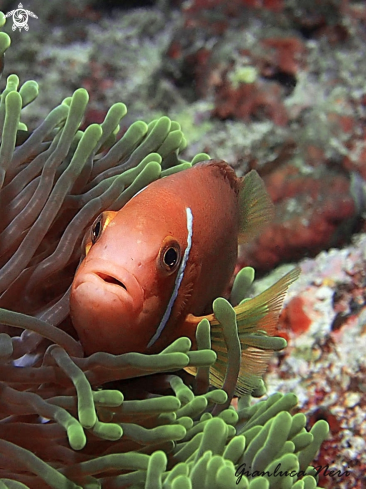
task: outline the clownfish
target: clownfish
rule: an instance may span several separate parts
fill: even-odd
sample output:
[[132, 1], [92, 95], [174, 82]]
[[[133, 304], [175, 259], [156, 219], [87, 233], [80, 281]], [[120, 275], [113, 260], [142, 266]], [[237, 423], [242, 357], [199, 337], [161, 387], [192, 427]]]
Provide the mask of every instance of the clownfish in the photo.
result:
[[[219, 324], [212, 312], [212, 303], [228, 289], [237, 261], [238, 245], [252, 239], [273, 216], [273, 205], [257, 172], [252, 170], [242, 178], [237, 177], [233, 169], [222, 160], [210, 160], [195, 165], [190, 168], [155, 181], [140, 191], [120, 210], [103, 212], [94, 222], [84, 241], [86, 256], [78, 268], [73, 281], [70, 298], [71, 318], [86, 355], [100, 351], [116, 354], [131, 352], [158, 353], [179, 337], [185, 336], [191, 339], [194, 348], [196, 327], [203, 317], [207, 317], [211, 324]], [[247, 331], [249, 323], [252, 333], [269, 334], [273, 333], [287, 288], [298, 276], [297, 268], [256, 298], [243, 302], [234, 308], [237, 314], [238, 332]], [[251, 367], [254, 376], [258, 362], [254, 361]], [[215, 351], [215, 343], [212, 337], [212, 347]], [[217, 373], [217, 377], [223, 378], [223, 373]], [[263, 322], [263, 310], [267, 311]]]

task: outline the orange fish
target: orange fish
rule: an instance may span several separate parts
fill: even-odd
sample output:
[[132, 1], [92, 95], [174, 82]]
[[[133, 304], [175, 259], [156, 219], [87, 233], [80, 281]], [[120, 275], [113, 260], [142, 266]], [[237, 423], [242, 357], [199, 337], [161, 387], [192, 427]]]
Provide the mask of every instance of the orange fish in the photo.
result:
[[[188, 336], [195, 347], [195, 331], [200, 320], [206, 316], [213, 325], [218, 323], [212, 313], [212, 302], [227, 290], [236, 265], [238, 244], [253, 238], [273, 214], [273, 206], [258, 174], [254, 171], [239, 179], [232, 168], [223, 161], [211, 160], [195, 165], [191, 168], [157, 180], [140, 191], [119, 212], [105, 211], [96, 219], [86, 240], [86, 256], [77, 271], [72, 286], [70, 302], [72, 320], [86, 354], [102, 351], [117, 354], [129, 352], [158, 353], [179, 337]], [[297, 276], [299, 271], [295, 270], [259, 296], [236, 306], [239, 337], [241, 330], [270, 334], [274, 331], [287, 287]], [[266, 311], [264, 321], [258, 310]], [[211, 346], [215, 350], [214, 337]], [[249, 322], [252, 330], [248, 330]]]

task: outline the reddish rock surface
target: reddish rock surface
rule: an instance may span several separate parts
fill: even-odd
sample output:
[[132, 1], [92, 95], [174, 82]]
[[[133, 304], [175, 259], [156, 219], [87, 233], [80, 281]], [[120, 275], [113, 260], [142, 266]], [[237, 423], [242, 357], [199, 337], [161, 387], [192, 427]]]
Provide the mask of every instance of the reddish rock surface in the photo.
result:
[[[316, 420], [323, 419], [329, 423], [330, 433], [312, 466], [329, 466], [329, 470], [340, 470], [342, 477], [321, 473], [318, 486], [328, 489], [364, 489], [366, 482], [366, 362], [365, 358], [366, 338], [366, 253], [366, 234], [355, 237], [353, 244], [340, 250], [323, 251], [315, 259], [305, 259], [300, 262], [301, 276], [290, 288], [280, 322], [280, 335], [285, 331], [288, 346], [273, 363], [265, 379], [270, 393], [278, 391], [295, 393], [299, 399], [298, 412], [306, 412], [309, 428]], [[255, 285], [257, 293], [272, 282], [268, 277]]]
[[287, 165], [273, 172], [265, 178], [268, 191], [275, 205], [275, 220], [269, 224], [255, 241], [243, 246], [240, 253], [239, 261], [242, 266], [252, 265], [256, 270], [269, 270], [282, 261], [294, 261], [304, 256], [314, 256], [322, 250], [344, 243], [349, 239], [357, 222], [355, 202], [350, 192], [350, 183], [348, 178], [341, 174], [321, 170], [317, 174], [301, 175], [293, 166]]

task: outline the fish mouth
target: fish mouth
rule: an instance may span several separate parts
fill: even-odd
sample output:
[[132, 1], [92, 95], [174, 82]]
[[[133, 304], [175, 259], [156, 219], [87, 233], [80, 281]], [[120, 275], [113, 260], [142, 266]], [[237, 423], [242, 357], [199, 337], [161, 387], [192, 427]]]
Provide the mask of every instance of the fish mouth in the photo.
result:
[[87, 262], [85, 268], [77, 271], [73, 286], [74, 292], [83, 284], [88, 282], [96, 285], [97, 287], [114, 294], [123, 302], [133, 302], [136, 306], [143, 303], [144, 292], [141, 286], [135, 276], [129, 271], [122, 267], [105, 260], [100, 259]]
[[104, 282], [116, 285], [123, 288], [123, 289], [127, 290], [127, 288], [125, 284], [116, 278], [112, 276], [105, 273], [100, 272], [96, 272], [96, 275], [100, 277]]

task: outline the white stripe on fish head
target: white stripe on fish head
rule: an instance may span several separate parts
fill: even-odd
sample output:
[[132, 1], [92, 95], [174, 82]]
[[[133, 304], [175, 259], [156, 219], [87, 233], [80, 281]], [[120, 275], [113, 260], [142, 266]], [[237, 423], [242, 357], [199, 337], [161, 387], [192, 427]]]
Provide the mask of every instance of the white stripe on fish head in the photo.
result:
[[186, 208], [187, 226], [187, 244], [182, 261], [177, 274], [175, 282], [173, 291], [167, 306], [166, 310], [158, 327], [157, 330], [151, 339], [147, 346], [149, 348], [157, 341], [165, 327], [171, 315], [172, 310], [176, 299], [178, 295], [180, 286], [183, 279], [191, 248], [192, 244], [193, 224], [193, 216], [192, 212], [190, 208]]
[[143, 191], [148, 187], [148, 185], [144, 187], [137, 192], [132, 196], [130, 200], [131, 200], [141, 193]]

